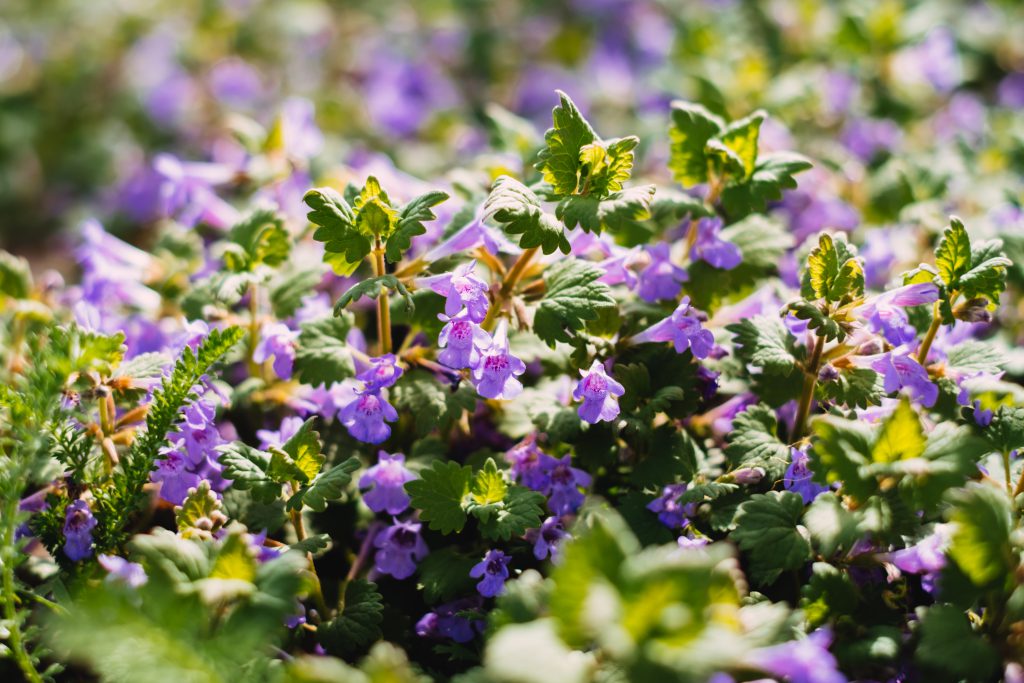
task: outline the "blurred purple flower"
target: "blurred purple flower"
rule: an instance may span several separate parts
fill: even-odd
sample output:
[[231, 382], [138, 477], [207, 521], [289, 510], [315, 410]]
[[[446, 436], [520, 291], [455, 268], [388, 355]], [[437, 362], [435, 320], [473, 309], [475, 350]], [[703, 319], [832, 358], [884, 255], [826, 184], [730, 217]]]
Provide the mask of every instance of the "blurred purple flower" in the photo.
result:
[[539, 528], [527, 530], [525, 537], [527, 541], [533, 543], [534, 556], [540, 561], [550, 556], [553, 561], [556, 557], [559, 543], [569, 536], [558, 516], [552, 516], [545, 519]]
[[370, 359], [370, 366], [356, 375], [356, 379], [365, 382], [365, 391], [377, 391], [394, 385], [403, 373], [403, 369], [397, 365], [397, 357], [391, 353]]
[[141, 564], [131, 562], [119, 556], [102, 554], [97, 557], [100, 565], [108, 572], [106, 581], [112, 583], [120, 583], [132, 588], [137, 588], [143, 585], [149, 580]]
[[359, 481], [359, 489], [372, 489], [363, 494], [363, 500], [370, 509], [376, 513], [385, 512], [391, 515], [397, 515], [407, 509], [411, 500], [403, 488], [406, 483], [415, 479], [415, 475], [404, 466], [405, 456], [401, 452], [391, 455], [382, 450], [378, 453], [378, 463], [367, 469]]
[[672, 529], [683, 529], [690, 523], [688, 518], [696, 513], [696, 504], [692, 503], [682, 504], [678, 501], [688, 487], [686, 483], [667, 484], [663, 489], [661, 495], [649, 503], [646, 508], [657, 515], [662, 524]]
[[1024, 108], [1024, 72], [1014, 72], [1007, 75], [999, 84], [997, 94], [997, 100], [1000, 106], [1015, 109], [1020, 109]]
[[86, 502], [80, 499], [72, 502], [66, 508], [63, 532], [65, 539], [63, 550], [66, 556], [75, 562], [88, 558], [92, 555], [92, 530], [97, 526], [97, 522]]
[[688, 274], [684, 269], [672, 263], [670, 259], [670, 244], [663, 242], [644, 248], [651, 260], [648, 266], [639, 274], [639, 283], [638, 294], [642, 300], [652, 303], [664, 299], [675, 299], [679, 294], [683, 283], [688, 280]]
[[805, 504], [809, 504], [821, 494], [828, 490], [828, 486], [822, 485], [813, 481], [813, 474], [809, 466], [810, 460], [805, 448], [791, 447], [791, 462], [784, 475], [783, 483], [784, 489], [800, 494]]
[[828, 630], [819, 629], [805, 638], [751, 651], [746, 658], [748, 664], [792, 683], [845, 683], [847, 679], [837, 669], [836, 659], [828, 650], [832, 637]]
[[418, 636], [433, 639], [449, 639], [460, 644], [472, 641], [476, 634], [483, 632], [484, 623], [482, 619], [472, 619], [462, 616], [466, 613], [479, 610], [483, 602], [477, 595], [437, 606], [433, 611], [426, 614], [417, 623], [415, 629]]
[[742, 256], [737, 245], [720, 238], [719, 233], [723, 225], [721, 218], [701, 218], [696, 225], [697, 237], [690, 251], [691, 260], [702, 260], [715, 268], [730, 270], [742, 263]]
[[549, 509], [556, 515], [574, 514], [584, 502], [585, 496], [578, 488], [589, 487], [592, 481], [591, 476], [582, 470], [571, 466], [571, 456], [567, 454], [558, 459], [547, 456], [546, 463], [550, 465], [549, 475], [551, 483], [548, 504]]
[[260, 442], [260, 450], [268, 450], [271, 446], [280, 447], [299, 431], [304, 422], [302, 419], [296, 416], [289, 416], [282, 419], [278, 430], [270, 430], [262, 429], [256, 431], [256, 435]]
[[263, 326], [259, 340], [253, 352], [253, 361], [261, 364], [273, 357], [272, 367], [275, 373], [280, 379], [289, 380], [292, 375], [296, 349], [296, 343], [299, 333], [291, 329], [285, 323], [278, 322]]

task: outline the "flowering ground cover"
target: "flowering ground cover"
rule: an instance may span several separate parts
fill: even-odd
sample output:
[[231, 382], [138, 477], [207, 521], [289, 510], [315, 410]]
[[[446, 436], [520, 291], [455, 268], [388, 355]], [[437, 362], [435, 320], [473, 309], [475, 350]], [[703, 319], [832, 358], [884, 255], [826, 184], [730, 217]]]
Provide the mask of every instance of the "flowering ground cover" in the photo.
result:
[[462, 683], [663, 682], [1024, 681], [1024, 366], [1021, 291], [1024, 280], [1024, 9], [1013, 3], [693, 3], [578, 0], [562, 3], [379, 3], [373, 8], [272, 2], [96, 4], [87, 19], [78, 8], [15, 1], [0, 17], [0, 202], [8, 251], [0, 251], [0, 679], [34, 681], [458, 681]]

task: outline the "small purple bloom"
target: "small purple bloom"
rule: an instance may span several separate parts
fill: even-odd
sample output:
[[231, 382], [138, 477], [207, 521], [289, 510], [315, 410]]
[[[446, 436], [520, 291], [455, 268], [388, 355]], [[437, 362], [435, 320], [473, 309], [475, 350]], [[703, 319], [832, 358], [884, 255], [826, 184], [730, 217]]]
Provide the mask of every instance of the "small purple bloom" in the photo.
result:
[[539, 528], [526, 531], [526, 540], [534, 544], [533, 548], [536, 559], [542, 560], [548, 557], [555, 558], [558, 548], [558, 544], [565, 538], [569, 537], [559, 517], [553, 516], [546, 518]]
[[473, 375], [478, 393], [485, 398], [506, 400], [514, 398], [522, 392], [523, 386], [516, 377], [524, 373], [527, 368], [522, 360], [509, 353], [509, 344], [507, 334], [507, 321], [503, 319], [499, 322], [490, 345], [483, 353], [480, 363], [473, 370]]
[[394, 385], [404, 372], [397, 364], [397, 357], [390, 353], [382, 356], [370, 359], [370, 367], [356, 375], [356, 379], [364, 381], [366, 391], [376, 391]]
[[973, 402], [974, 413], [973, 417], [977, 425], [981, 427], [988, 427], [991, 423], [995, 412], [991, 409], [983, 409], [980, 399]]
[[578, 488], [590, 486], [592, 479], [590, 475], [582, 470], [571, 466], [571, 456], [567, 454], [558, 460], [547, 455], [546, 462], [550, 464], [549, 474], [551, 483], [548, 505], [552, 512], [557, 515], [574, 514], [584, 502], [585, 496]]
[[152, 481], [161, 483], [160, 492], [160, 497], [166, 501], [176, 505], [182, 504], [186, 497], [189, 489], [197, 487], [201, 478], [194, 472], [189, 469], [189, 465], [184, 454], [177, 447], [166, 448], [161, 451], [162, 457], [157, 460], [155, 469], [151, 474]]
[[997, 99], [1000, 106], [1015, 109], [1024, 109], [1024, 72], [1014, 72], [1007, 75], [999, 84], [997, 94]]
[[671, 316], [651, 326], [633, 338], [634, 343], [671, 341], [679, 354], [689, 349], [697, 359], [707, 358], [714, 346], [714, 337], [711, 332], [703, 328], [701, 322], [702, 314], [690, 307], [690, 299], [686, 295]]
[[896, 349], [881, 356], [871, 362], [871, 367], [883, 375], [885, 392], [892, 393], [905, 388], [913, 399], [918, 400], [925, 407], [933, 407], [938, 397], [938, 387], [930, 380], [927, 370], [904, 350]]
[[382, 395], [379, 391], [363, 391], [358, 393], [354, 399], [339, 410], [338, 417], [353, 437], [366, 443], [379, 444], [386, 440], [391, 435], [391, 427], [385, 422], [391, 422], [398, 419], [397, 411]]
[[290, 379], [292, 375], [296, 349], [296, 343], [299, 333], [291, 329], [283, 323], [278, 322], [266, 326], [261, 330], [260, 339], [253, 352], [253, 360], [258, 363], [263, 363], [273, 357], [272, 367], [276, 375], [284, 380]]
[[719, 233], [724, 223], [717, 217], [700, 219], [697, 224], [697, 237], [690, 251], [691, 260], [702, 260], [715, 268], [730, 270], [742, 263], [742, 256], [737, 245], [720, 238]]
[[148, 578], [142, 565], [128, 561], [121, 557], [113, 555], [99, 555], [97, 559], [102, 567], [108, 572], [107, 581], [113, 583], [121, 583], [132, 588], [138, 588], [147, 582]]
[[903, 308], [933, 303], [938, 299], [938, 287], [933, 283], [917, 283], [889, 290], [871, 298], [857, 309], [857, 313], [868, 319], [869, 327], [875, 332], [881, 334], [892, 344], [896, 346], [909, 343], [915, 339], [918, 333], [911, 324]]
[[623, 385], [609, 376], [601, 362], [594, 360], [589, 371], [580, 371], [582, 378], [577, 384], [573, 392], [573, 398], [582, 402], [578, 410], [580, 418], [592, 424], [602, 421], [611, 421], [619, 415], [620, 411], [617, 399], [625, 393]]
[[385, 512], [391, 515], [397, 515], [407, 509], [411, 500], [404, 490], [404, 484], [415, 479], [415, 475], [404, 466], [405, 456], [401, 453], [390, 455], [381, 449], [378, 456], [378, 463], [367, 470], [359, 480], [359, 489], [372, 489], [362, 495], [367, 506], [376, 513]]
[[821, 485], [813, 481], [813, 475], [809, 467], [809, 457], [805, 449], [793, 447], [791, 451], [791, 462], [784, 475], [783, 484], [785, 489], [799, 494], [806, 505], [810, 503], [819, 495], [828, 490], [827, 486]]
[[550, 468], [546, 466], [547, 462], [553, 459], [542, 451], [536, 444], [536, 434], [532, 434], [505, 453], [505, 458], [510, 464], [510, 472], [517, 482], [535, 491], [547, 492], [551, 487]]
[[902, 140], [902, 130], [894, 121], [887, 119], [856, 119], [849, 122], [844, 129], [840, 137], [843, 144], [850, 152], [866, 163], [871, 161], [876, 155], [883, 151], [892, 151], [897, 148]]
[[394, 519], [394, 524], [378, 534], [374, 540], [374, 546], [378, 549], [375, 555], [375, 567], [378, 572], [389, 575], [400, 580], [408, 578], [415, 572], [417, 563], [427, 555], [429, 550], [420, 534], [421, 524], [410, 521], [400, 522]]
[[677, 538], [677, 543], [680, 549], [687, 550], [692, 550], [702, 548], [708, 545], [709, 541], [707, 537], [693, 537], [684, 535]]
[[97, 526], [97, 522], [86, 502], [82, 500], [75, 500], [67, 506], [63, 531], [65, 537], [64, 552], [69, 559], [76, 562], [92, 556], [92, 530]]
[[673, 529], [683, 529], [689, 524], [689, 517], [696, 513], [696, 507], [694, 503], [680, 504], [679, 499], [687, 489], [687, 483], [678, 483], [665, 486], [660, 496], [647, 505], [647, 509], [657, 514], [659, 521], [666, 526]]
[[466, 253], [478, 247], [482, 247], [492, 254], [496, 254], [500, 252], [509, 253], [519, 253], [521, 250], [505, 237], [502, 231], [491, 227], [485, 224], [477, 217], [446, 240], [435, 247], [424, 255], [425, 260], [432, 262], [460, 253]]
[[510, 575], [508, 565], [512, 559], [499, 550], [489, 550], [483, 559], [471, 569], [469, 575], [473, 578], [482, 578], [477, 584], [477, 590], [484, 597], [494, 597], [504, 592], [504, 584]]
[[821, 629], [802, 639], [754, 650], [747, 656], [747, 661], [753, 666], [792, 683], [846, 683], [846, 677], [838, 671], [836, 659], [827, 648], [831, 642], [831, 633], [827, 630]]
[[638, 295], [645, 301], [653, 303], [659, 300], [674, 299], [679, 295], [683, 283], [688, 280], [688, 274], [684, 269], [672, 263], [670, 259], [670, 244], [663, 242], [645, 248], [651, 259], [649, 265], [640, 273]]
[[441, 605], [425, 615], [417, 623], [415, 629], [418, 636], [433, 639], [449, 639], [461, 644], [473, 640], [476, 634], [483, 631], [484, 622], [479, 619], [469, 619], [462, 615], [467, 612], [480, 610], [482, 601], [477, 595]]
[[936, 525], [933, 533], [912, 546], [891, 553], [888, 557], [889, 561], [903, 572], [913, 574], [921, 574], [922, 586], [928, 593], [933, 593], [941, 571], [947, 563], [946, 553], [951, 541], [951, 526], [944, 524]]
[[454, 317], [449, 317], [439, 313], [439, 319], [446, 322], [438, 336], [438, 346], [442, 348], [438, 356], [439, 362], [453, 369], [476, 368], [480, 363], [483, 351], [491, 345], [491, 336], [477, 324], [470, 319], [466, 311], [462, 311]]
[[280, 447], [299, 431], [304, 422], [302, 419], [296, 416], [288, 416], [283, 419], [278, 430], [257, 430], [256, 435], [260, 442], [260, 450], [268, 450], [272, 446]]
[[474, 274], [476, 261], [472, 260], [456, 267], [453, 272], [418, 279], [418, 285], [426, 287], [446, 298], [445, 314], [450, 317], [454, 317], [465, 307], [470, 320], [479, 324], [485, 319], [489, 303], [487, 293], [489, 285]]

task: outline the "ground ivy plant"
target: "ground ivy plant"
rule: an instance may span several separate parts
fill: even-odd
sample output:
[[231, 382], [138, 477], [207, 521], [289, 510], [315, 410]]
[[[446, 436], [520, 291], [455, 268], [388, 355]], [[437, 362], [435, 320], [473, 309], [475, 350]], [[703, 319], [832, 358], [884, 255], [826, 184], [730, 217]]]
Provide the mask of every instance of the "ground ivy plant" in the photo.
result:
[[[913, 239], [864, 249], [842, 229], [798, 236], [777, 211], [794, 188], [815, 188], [811, 160], [762, 142], [769, 115], [761, 110], [731, 121], [697, 103], [677, 101], [665, 108], [661, 138], [601, 137], [569, 95], [558, 91], [552, 126], [543, 136], [507, 111], [499, 114], [532, 148], [533, 165], [422, 181], [392, 169], [314, 168], [278, 140], [279, 127], [252, 132], [248, 171], [227, 188], [189, 196], [204, 217], [191, 226], [162, 221], [145, 251], [87, 221], [75, 252], [81, 275], [73, 286], [34, 275], [23, 258], [0, 256], [0, 313], [4, 321], [0, 399], [2, 653], [27, 681], [93, 675], [108, 681], [455, 680], [465, 683], [556, 681], [985, 681], [1018, 672], [1023, 653], [1024, 406], [1012, 336], [1014, 268], [997, 233], [956, 217], [906, 213]], [[271, 201], [261, 170], [283, 166], [307, 180], [292, 201]], [[662, 164], [639, 173], [638, 153], [664, 144]]]

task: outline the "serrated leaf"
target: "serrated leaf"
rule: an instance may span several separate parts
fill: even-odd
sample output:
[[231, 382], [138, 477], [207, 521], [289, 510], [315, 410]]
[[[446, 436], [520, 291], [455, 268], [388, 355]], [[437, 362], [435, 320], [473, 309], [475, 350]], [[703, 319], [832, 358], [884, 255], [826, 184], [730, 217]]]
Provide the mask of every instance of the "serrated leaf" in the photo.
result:
[[271, 461], [267, 472], [271, 477], [283, 483], [294, 481], [304, 484], [312, 480], [320, 471], [325, 459], [321, 452], [321, 446], [318, 433], [312, 429], [317, 418], [313, 417], [306, 420], [296, 432], [280, 447], [271, 447]]
[[743, 183], [730, 185], [723, 190], [720, 201], [731, 219], [740, 219], [752, 213], [764, 211], [770, 202], [781, 200], [783, 196], [783, 190], [797, 188], [797, 183], [793, 176], [812, 167], [812, 163], [803, 156], [790, 153], [776, 153], [762, 156], [750, 177]]
[[892, 414], [887, 417], [872, 448], [872, 458], [874, 462], [887, 463], [916, 458], [924, 453], [926, 442], [920, 420], [907, 398], [902, 397]]
[[758, 144], [760, 127], [767, 115], [762, 111], [758, 111], [742, 119], [735, 121], [728, 125], [718, 138], [735, 156], [740, 164], [738, 180], [745, 180], [750, 177], [755, 168], [758, 154]]
[[789, 462], [790, 450], [788, 445], [780, 441], [777, 435], [777, 421], [773, 410], [762, 404], [751, 406], [733, 419], [733, 428], [729, 435], [729, 443], [725, 450], [731, 462], [736, 466], [755, 467], [763, 467], [771, 480], [781, 478]]
[[375, 583], [360, 578], [348, 582], [338, 616], [325, 623], [320, 624], [317, 631], [317, 636], [322, 646], [331, 654], [342, 657], [352, 658], [364, 651], [374, 642], [380, 639], [383, 619], [383, 607], [382, 598]]
[[655, 193], [655, 185], [646, 185], [624, 189], [602, 199], [594, 196], [573, 195], [563, 198], [556, 208], [556, 217], [564, 223], [567, 228], [572, 229], [578, 226], [589, 232], [600, 233], [604, 228], [616, 233], [629, 223], [647, 219], [650, 215], [650, 205]]
[[806, 272], [801, 293], [805, 298], [824, 299], [829, 302], [840, 302], [844, 297], [857, 298], [862, 297], [864, 292], [864, 273], [861, 265], [845, 242], [834, 242], [830, 235], [824, 233], [820, 235], [818, 245], [808, 257]]
[[811, 549], [808, 541], [797, 527], [804, 511], [803, 499], [797, 493], [772, 491], [766, 494], [756, 494], [740, 505], [736, 520], [738, 526], [732, 535], [742, 551], [749, 555], [751, 580], [760, 585], [770, 585], [783, 571], [799, 569], [811, 558]]
[[778, 317], [756, 316], [725, 327], [734, 335], [734, 344], [738, 345], [737, 354], [749, 364], [763, 369], [766, 373], [788, 375], [796, 365], [797, 359], [794, 354], [795, 346], [795, 338]]
[[596, 309], [616, 305], [609, 286], [597, 280], [604, 274], [602, 270], [594, 264], [576, 259], [565, 259], [554, 264], [544, 272], [546, 292], [537, 309], [534, 318], [534, 333], [553, 348], [558, 341], [568, 342], [570, 337], [566, 330], [575, 331], [582, 330], [586, 321], [593, 320], [597, 317]]
[[516, 485], [510, 485], [500, 505], [496, 505], [484, 515], [477, 514], [480, 508], [468, 507], [470, 513], [478, 518], [478, 526], [482, 535], [491, 540], [506, 540], [523, 535], [528, 529], [539, 527], [545, 513], [544, 509], [546, 500], [542, 494]]
[[999, 490], [982, 484], [974, 484], [952, 492], [950, 496], [953, 505], [948, 516], [955, 526], [948, 555], [977, 587], [988, 587], [1009, 582], [1019, 563], [1019, 555], [1011, 545], [1010, 538], [1013, 522], [1009, 499]]
[[242, 531], [232, 531], [222, 542], [214, 561], [209, 577], [215, 579], [239, 580], [251, 583], [255, 580], [257, 564], [254, 553]]
[[281, 492], [281, 484], [273, 480], [267, 473], [271, 458], [270, 454], [238, 441], [217, 447], [219, 454], [219, 461], [224, 468], [224, 477], [232, 482], [232, 488], [245, 491], [251, 491], [254, 498], [263, 503], [269, 503], [277, 499]]
[[724, 121], [701, 105], [687, 102], [676, 101], [672, 103], [671, 126], [669, 131], [670, 149], [669, 168], [675, 180], [687, 188], [707, 181], [708, 165], [705, 149], [708, 142], [725, 128]]
[[971, 248], [969, 236], [962, 222], [957, 217], [950, 217], [950, 227], [946, 229], [935, 251], [936, 266], [943, 282], [948, 286], [956, 285], [961, 276], [967, 272], [971, 264]]
[[361, 466], [359, 459], [353, 456], [341, 463], [317, 475], [309, 485], [303, 488], [288, 500], [287, 505], [288, 509], [300, 509], [303, 505], [315, 511], [322, 512], [327, 508], [327, 502], [339, 499], [352, 478], [352, 474]]
[[807, 320], [809, 329], [813, 331], [819, 336], [824, 337], [826, 341], [837, 340], [841, 342], [846, 338], [848, 332], [844, 325], [824, 312], [817, 304], [804, 300], [799, 300], [789, 304], [789, 308], [798, 319]]
[[417, 568], [420, 582], [423, 586], [425, 601], [430, 605], [452, 600], [461, 595], [472, 591], [474, 581], [468, 574], [479, 558], [460, 554], [457, 549], [449, 546], [431, 553], [418, 564]]
[[470, 491], [471, 498], [478, 505], [487, 505], [502, 502], [508, 490], [508, 486], [501, 471], [499, 471], [493, 458], [488, 458], [483, 467], [475, 473]]
[[582, 183], [581, 194], [602, 197], [622, 190], [624, 182], [629, 179], [634, 161], [634, 150], [640, 142], [635, 135], [603, 141], [595, 141], [583, 146], [580, 151], [581, 173]]
[[1014, 450], [1024, 450], [1024, 407], [1000, 406], [994, 413], [992, 421], [985, 433], [986, 438], [999, 452], [1008, 453]]
[[316, 557], [326, 551], [331, 543], [331, 537], [327, 534], [313, 534], [298, 542], [291, 544], [289, 548], [304, 555], [311, 554]]
[[352, 319], [346, 315], [318, 319], [301, 324], [299, 336], [296, 343], [295, 370], [302, 382], [312, 386], [323, 384], [327, 386], [353, 376], [355, 372], [353, 358], [345, 339], [352, 326]]
[[347, 276], [352, 274], [372, 249], [371, 239], [356, 228], [356, 215], [344, 197], [332, 188], [323, 187], [309, 190], [302, 199], [312, 209], [307, 215], [308, 220], [318, 227], [313, 236], [315, 240], [324, 243], [325, 253], [324, 260], [332, 265], [338, 275]]
[[492, 219], [501, 224], [505, 232], [512, 236], [519, 236], [519, 246], [525, 249], [538, 247], [547, 255], [559, 249], [567, 255], [570, 251], [570, 246], [564, 232], [564, 227], [557, 219], [544, 211], [536, 194], [520, 182], [508, 176], [502, 175], [496, 179], [484, 204], [484, 219]]
[[557, 91], [561, 103], [553, 109], [553, 126], [545, 134], [545, 148], [539, 153], [536, 167], [542, 174], [545, 181], [551, 185], [555, 193], [561, 195], [574, 194], [577, 189], [583, 164], [581, 160], [581, 150], [598, 138], [591, 126], [582, 115], [567, 94], [561, 91]]
[[885, 395], [883, 381], [880, 374], [869, 368], [843, 367], [838, 369], [839, 375], [837, 379], [826, 382], [819, 382], [816, 386], [816, 390], [820, 395], [837, 404], [846, 406], [850, 408], [866, 408], [870, 406], [880, 405]]
[[392, 290], [402, 297], [405, 302], [407, 310], [411, 310], [414, 306], [412, 298], [408, 288], [394, 275], [385, 273], [385, 275], [368, 278], [357, 283], [340, 296], [335, 305], [336, 314], [344, 309], [350, 304], [365, 296], [371, 299], [377, 299], [385, 288]]
[[223, 261], [228, 270], [233, 272], [252, 271], [260, 265], [275, 267], [281, 264], [287, 259], [291, 249], [291, 238], [285, 226], [283, 217], [274, 210], [266, 209], [257, 209], [233, 226], [227, 236], [227, 242], [223, 244]]
[[999, 656], [994, 647], [973, 630], [967, 615], [953, 605], [934, 605], [925, 612], [920, 624], [920, 641], [915, 652], [916, 660], [923, 669], [933, 672], [939, 679], [979, 681], [991, 680], [999, 667]]
[[818, 496], [807, 509], [803, 521], [810, 533], [814, 545], [822, 556], [826, 558], [832, 557], [840, 549], [848, 551], [860, 537], [857, 518], [842, 503], [841, 499], [832, 492], [826, 492]]
[[420, 471], [420, 478], [409, 482], [404, 486], [411, 498], [412, 506], [420, 511], [421, 520], [429, 523], [429, 527], [444, 534], [461, 531], [466, 521], [466, 514], [462, 506], [464, 498], [468, 494], [472, 473], [471, 468], [451, 461], [434, 461], [431, 466]]
[[823, 416], [815, 419], [811, 424], [811, 429], [815, 437], [812, 441], [813, 457], [811, 463], [815, 481], [831, 485], [837, 482], [842, 484], [844, 493], [861, 502], [867, 501], [879, 488], [874, 478], [866, 474], [871, 456], [872, 431], [867, 426], [860, 423], [831, 416]]
[[946, 365], [947, 371], [952, 370], [965, 375], [972, 375], [977, 373], [996, 374], [1002, 370], [1005, 361], [1004, 354], [997, 349], [992, 343], [974, 339], [967, 339], [951, 347], [947, 353]]
[[312, 267], [306, 265], [291, 272], [286, 271], [270, 286], [269, 299], [275, 316], [280, 319], [292, 317], [302, 303], [302, 299], [314, 292], [316, 287], [322, 279], [325, 269], [319, 265]]
[[396, 407], [401, 411], [411, 413], [414, 417], [417, 434], [422, 436], [436, 429], [444, 430], [461, 417], [464, 411], [471, 411], [475, 408], [477, 399], [476, 394], [466, 382], [454, 387], [441, 382], [433, 373], [422, 369], [413, 369], [403, 375], [392, 389], [391, 397]]
[[436, 216], [431, 209], [449, 198], [448, 193], [441, 191], [431, 191], [416, 197], [402, 207], [398, 214], [396, 226], [393, 233], [387, 238], [385, 256], [389, 262], [396, 263], [401, 260], [403, 253], [410, 248], [412, 238], [426, 233], [426, 228], [422, 223], [435, 220]]

